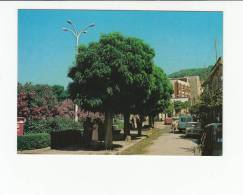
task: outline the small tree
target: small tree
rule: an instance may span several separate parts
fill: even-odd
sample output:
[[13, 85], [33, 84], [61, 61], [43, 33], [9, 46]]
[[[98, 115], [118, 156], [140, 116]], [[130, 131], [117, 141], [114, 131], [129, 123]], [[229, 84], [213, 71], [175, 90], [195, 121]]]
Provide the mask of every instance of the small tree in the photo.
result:
[[183, 102], [179, 101], [176, 101], [172, 104], [174, 105], [175, 112], [178, 113], [184, 108]]
[[170, 101], [167, 106], [165, 110], [165, 114], [169, 115], [167, 116], [172, 116], [174, 109], [174, 104]]
[[56, 85], [52, 86], [53, 91], [59, 102], [60, 102], [67, 99], [68, 98], [68, 94], [66, 90], [65, 90], [63, 86], [59, 85]]
[[205, 86], [201, 98], [200, 107], [199, 105], [200, 114], [200, 118], [202, 122], [203, 125], [205, 125], [211, 122], [222, 122], [222, 107], [223, 97], [222, 90], [221, 88], [217, 89], [212, 89], [207, 86]]

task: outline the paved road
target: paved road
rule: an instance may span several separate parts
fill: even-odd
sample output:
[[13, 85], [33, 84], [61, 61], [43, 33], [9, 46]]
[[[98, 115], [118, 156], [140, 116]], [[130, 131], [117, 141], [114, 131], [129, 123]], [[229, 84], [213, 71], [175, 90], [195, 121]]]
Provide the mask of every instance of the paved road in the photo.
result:
[[163, 128], [165, 129], [165, 133], [164, 133], [159, 137], [155, 140], [154, 140], [152, 145], [148, 146], [148, 147], [145, 154], [152, 155], [173, 155], [190, 156], [194, 155], [194, 149], [197, 145], [195, 141], [197, 141], [194, 139], [186, 138], [185, 139], [184, 134], [178, 132], [174, 133], [176, 134], [170, 133], [170, 128], [169, 126], [165, 126], [161, 123], [157, 123], [154, 125], [158, 128]]

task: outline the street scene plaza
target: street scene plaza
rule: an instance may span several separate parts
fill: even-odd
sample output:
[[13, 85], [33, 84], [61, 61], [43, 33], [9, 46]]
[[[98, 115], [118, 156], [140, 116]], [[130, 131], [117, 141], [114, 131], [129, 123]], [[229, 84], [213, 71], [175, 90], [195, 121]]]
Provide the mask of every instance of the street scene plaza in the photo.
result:
[[95, 154], [140, 155], [219, 156], [223, 154], [223, 132], [222, 110], [223, 88], [222, 23], [223, 14], [219, 12], [132, 11], [100, 11], [68, 10], [18, 10], [18, 72], [17, 95], [17, 154]]

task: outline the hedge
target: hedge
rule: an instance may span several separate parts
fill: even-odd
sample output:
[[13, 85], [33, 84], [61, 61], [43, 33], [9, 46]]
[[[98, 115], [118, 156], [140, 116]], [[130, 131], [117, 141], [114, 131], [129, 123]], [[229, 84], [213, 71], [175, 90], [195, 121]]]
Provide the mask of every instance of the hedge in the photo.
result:
[[83, 129], [83, 125], [82, 122], [76, 122], [72, 119], [68, 118], [57, 117], [53, 117], [53, 118], [44, 119], [32, 120], [28, 120], [26, 121], [24, 129], [25, 133], [49, 133], [53, 131], [60, 131], [68, 129]]
[[62, 148], [73, 147], [78, 148], [82, 146], [83, 142], [83, 140], [82, 131], [78, 130], [66, 130], [64, 131], [55, 131], [51, 132], [51, 148], [55, 149]]
[[33, 134], [27, 134], [22, 136], [18, 136], [17, 139], [17, 146], [18, 150], [27, 150], [43, 148], [50, 146], [50, 135], [47, 133], [37, 133]]

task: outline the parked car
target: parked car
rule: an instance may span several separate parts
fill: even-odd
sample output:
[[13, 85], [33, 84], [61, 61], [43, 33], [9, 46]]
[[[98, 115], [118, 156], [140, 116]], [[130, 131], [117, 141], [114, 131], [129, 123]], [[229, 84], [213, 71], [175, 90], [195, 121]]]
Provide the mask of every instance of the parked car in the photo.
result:
[[199, 122], [188, 122], [186, 126], [185, 135], [186, 136], [192, 136], [201, 137], [202, 132], [201, 123]]
[[178, 127], [179, 131], [181, 131], [185, 132], [187, 125], [188, 122], [192, 122], [193, 120], [191, 115], [181, 115], [179, 116]]
[[179, 117], [172, 117], [172, 121], [171, 128], [174, 134], [174, 131], [178, 129], [178, 123]]
[[213, 123], [206, 125], [203, 132], [200, 145], [201, 155], [206, 156], [218, 156], [222, 155], [222, 145], [223, 141], [222, 132], [222, 123]]
[[172, 123], [172, 118], [170, 117], [166, 117], [164, 121], [164, 124], [167, 125], [171, 125]]

